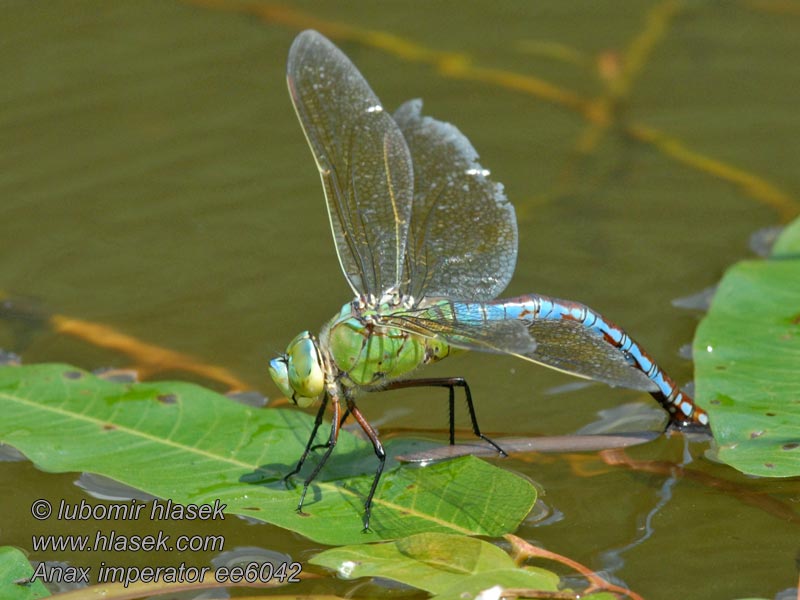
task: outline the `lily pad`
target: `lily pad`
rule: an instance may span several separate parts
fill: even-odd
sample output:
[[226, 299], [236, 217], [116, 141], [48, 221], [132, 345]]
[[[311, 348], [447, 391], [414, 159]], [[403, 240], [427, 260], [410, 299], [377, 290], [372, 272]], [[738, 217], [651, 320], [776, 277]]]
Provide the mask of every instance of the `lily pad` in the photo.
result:
[[449, 534], [428, 533], [415, 535], [389, 543], [356, 545], [327, 550], [310, 559], [312, 563], [335, 570], [341, 578], [380, 577], [403, 583], [435, 594], [437, 599], [474, 597], [483, 590], [496, 586], [553, 591], [558, 589], [559, 576], [541, 568], [519, 568], [508, 554], [496, 546], [482, 540]]
[[800, 260], [800, 218], [798, 218], [785, 228], [785, 229], [776, 241], [772, 253], [772, 257], [780, 259], [791, 259]]
[[[19, 449], [42, 470], [54, 472], [82, 471], [101, 474], [151, 494], [181, 504], [225, 503], [225, 513], [245, 515], [290, 529], [326, 545], [385, 540], [425, 531], [497, 536], [514, 530], [531, 509], [537, 494], [528, 480], [470, 456], [422, 468], [389, 463], [375, 497], [370, 532], [362, 533], [363, 504], [377, 463], [371, 445], [343, 431], [333, 457], [309, 490], [302, 515], [295, 512], [301, 486], [287, 487], [281, 478], [292, 469], [303, 449], [314, 419], [298, 410], [261, 409], [245, 406], [197, 385], [177, 382], [123, 383], [108, 381], [67, 365], [0, 366], [0, 440]], [[391, 457], [397, 445], [408, 451], [408, 444], [389, 443], [385, 446]], [[302, 474], [314, 467], [312, 456]]]
[[719, 459], [745, 473], [762, 476], [786, 477], [800, 475], [800, 221], [795, 221], [779, 238], [769, 259], [739, 262], [725, 274], [707, 315], [698, 328], [694, 343], [697, 395], [702, 405], [709, 411]]
[[23, 581], [28, 579], [34, 574], [34, 570], [25, 555], [17, 549], [9, 546], [0, 547], [0, 598], [7, 600], [32, 600], [51, 596], [41, 581], [27, 583]]

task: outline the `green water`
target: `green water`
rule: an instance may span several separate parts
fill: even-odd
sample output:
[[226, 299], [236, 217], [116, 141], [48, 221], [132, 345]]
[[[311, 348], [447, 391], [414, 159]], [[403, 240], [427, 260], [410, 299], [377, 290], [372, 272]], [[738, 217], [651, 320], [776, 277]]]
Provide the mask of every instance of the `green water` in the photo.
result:
[[[283, 83], [287, 49], [299, 28], [240, 12], [174, 2], [4, 2], [0, 39], [0, 291], [34, 300], [46, 311], [113, 326], [127, 334], [225, 367], [271, 398], [279, 394], [268, 380], [266, 361], [302, 329], [318, 329], [350, 296], [332, 245], [318, 177]], [[454, 123], [468, 136], [518, 209], [520, 237], [519, 263], [507, 296], [535, 292], [583, 301], [628, 329], [679, 382], [691, 379], [691, 364], [677, 356], [701, 315], [672, 307], [671, 300], [714, 284], [728, 264], [746, 256], [749, 232], [780, 221], [778, 212], [760, 201], [765, 186], [800, 197], [800, 44], [800, 18], [791, 4], [692, 3], [669, 20], [620, 106], [616, 122], [587, 154], [575, 149], [590, 125], [580, 113], [521, 90], [440, 69], [351, 39], [336, 40], [362, 71], [387, 107], [422, 96], [426, 113]], [[500, 463], [534, 478], [546, 490], [545, 503], [563, 518], [523, 526], [518, 534], [600, 570], [607, 569], [646, 598], [703, 598], [768, 597], [795, 585], [798, 526], [774, 515], [759, 499], [775, 497], [796, 505], [800, 496], [797, 482], [755, 482], [705, 460], [697, 448], [693, 468], [734, 482], [757, 499], [749, 502], [703, 482], [617, 468], [591, 476], [575, 471], [569, 457]], [[285, 3], [295, 14], [393, 34], [424, 48], [465, 54], [472, 67], [536, 77], [590, 99], [603, 93], [595, 57], [614, 62], [643, 30], [656, 3], [491, 2], [418, 3]], [[437, 365], [425, 375], [468, 375], [484, 430], [504, 434], [566, 434], [596, 419], [596, 411], [647, 398], [638, 393], [596, 386], [559, 393], [547, 393], [574, 380], [506, 357], [465, 356]], [[28, 513], [34, 498], [86, 498], [69, 476], [40, 473], [28, 463], [2, 463], [0, 542], [30, 549], [30, 531], [44, 532]], [[131, 364], [127, 356], [40, 328], [21, 338], [8, 321], [0, 321], [0, 347], [21, 352], [25, 362], [64, 361], [89, 369]], [[444, 429], [447, 403], [433, 422], [428, 391], [364, 397], [360, 406], [383, 429]], [[228, 545], [260, 545], [307, 560], [318, 546], [276, 528], [228, 520], [223, 530]], [[692, 165], [629, 135], [637, 124], [657, 129], [696, 154]], [[632, 453], [641, 459], [681, 461], [681, 440], [663, 440]], [[356, 584], [326, 580], [312, 589], [343, 594]], [[85, 555], [33, 556], [86, 564]], [[758, 178], [758, 185], [738, 186], [732, 172]], [[132, 555], [130, 564], [159, 562], [151, 556]], [[730, 169], [708, 173], [709, 159]]]

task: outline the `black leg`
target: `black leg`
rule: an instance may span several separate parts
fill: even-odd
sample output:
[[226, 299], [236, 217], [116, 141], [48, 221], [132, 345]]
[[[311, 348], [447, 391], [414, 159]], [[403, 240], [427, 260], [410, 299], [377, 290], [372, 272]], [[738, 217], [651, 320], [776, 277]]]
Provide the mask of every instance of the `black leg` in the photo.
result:
[[[350, 408], [347, 408], [341, 418], [339, 422], [339, 429], [341, 429], [350, 414]], [[321, 444], [317, 444], [311, 447], [309, 451], [314, 451], [323, 447], [327, 447], [327, 443], [323, 443]]]
[[455, 387], [460, 387], [464, 389], [468, 409], [474, 434], [491, 445], [503, 456], [507, 456], [507, 453], [497, 444], [489, 438], [481, 433], [477, 420], [470, 389], [465, 379], [461, 377], [452, 377], [450, 378], [425, 378], [395, 381], [387, 385], [384, 389], [389, 390], [416, 387], [444, 387], [449, 389], [449, 394], [450, 444], [454, 446], [454, 391]]
[[[449, 388], [449, 400], [448, 404], [449, 410], [449, 443], [451, 446], [455, 445], [455, 427], [454, 423], [455, 403], [455, 395], [454, 386], [450, 385]], [[473, 417], [473, 421], [476, 427], [477, 425]]]
[[375, 430], [363, 416], [353, 400], [349, 398], [347, 400], [347, 410], [352, 414], [372, 443], [374, 448], [375, 453], [379, 460], [379, 464], [376, 470], [371, 487], [364, 505], [364, 531], [368, 531], [371, 514], [372, 501], [385, 465], [386, 455], [382, 445]]
[[323, 396], [320, 407], [317, 413], [312, 431], [303, 453], [294, 469], [282, 478], [286, 482], [291, 477], [299, 472], [311, 451], [323, 445], [311, 446], [317, 434], [319, 428], [323, 420], [324, 413], [329, 399], [327, 392]]
[[310, 485], [317, 476], [329, 458], [337, 442], [338, 438], [340, 418], [340, 409], [339, 398], [335, 396], [330, 398], [332, 406], [333, 416], [331, 425], [331, 429], [326, 451], [311, 473], [304, 482], [303, 488], [297, 508], [297, 512], [302, 513], [302, 508], [307, 491]]

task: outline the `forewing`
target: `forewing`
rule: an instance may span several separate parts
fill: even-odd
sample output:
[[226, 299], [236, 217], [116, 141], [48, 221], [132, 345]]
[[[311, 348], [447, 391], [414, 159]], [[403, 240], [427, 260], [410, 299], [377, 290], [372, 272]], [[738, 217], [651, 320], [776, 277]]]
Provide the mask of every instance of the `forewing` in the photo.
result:
[[399, 286], [403, 278], [404, 258], [413, 197], [413, 168], [407, 145], [394, 119], [384, 111], [380, 102], [356, 67], [337, 47], [316, 31], [308, 30], [298, 35], [290, 49], [287, 70], [287, 82], [294, 106], [319, 170], [324, 188], [331, 227], [340, 263], [355, 294], [369, 293], [379, 297], [386, 291]]
[[414, 172], [414, 202], [406, 256], [406, 275], [409, 279], [407, 290], [418, 300], [428, 296], [480, 301], [493, 299], [506, 287], [513, 274], [517, 253], [517, 225], [513, 207], [506, 197], [502, 185], [488, 180], [489, 172], [478, 163], [478, 155], [466, 137], [453, 125], [420, 115], [422, 101], [412, 100], [402, 105], [394, 115], [411, 152]]

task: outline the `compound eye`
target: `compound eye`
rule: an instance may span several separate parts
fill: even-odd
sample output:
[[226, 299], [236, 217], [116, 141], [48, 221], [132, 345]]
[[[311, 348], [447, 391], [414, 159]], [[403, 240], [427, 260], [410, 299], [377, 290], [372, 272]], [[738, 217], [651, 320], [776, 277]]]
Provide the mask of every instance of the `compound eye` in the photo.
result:
[[269, 364], [269, 370], [271, 378], [283, 394], [290, 399], [294, 396], [294, 391], [290, 385], [288, 371], [287, 357], [285, 355], [272, 359]]
[[[289, 383], [296, 393], [295, 401], [299, 405], [309, 405], [323, 393], [324, 387], [324, 373], [315, 341], [308, 332], [304, 332], [294, 340], [287, 350], [287, 367]], [[302, 401], [307, 398], [307, 402]]]

